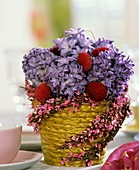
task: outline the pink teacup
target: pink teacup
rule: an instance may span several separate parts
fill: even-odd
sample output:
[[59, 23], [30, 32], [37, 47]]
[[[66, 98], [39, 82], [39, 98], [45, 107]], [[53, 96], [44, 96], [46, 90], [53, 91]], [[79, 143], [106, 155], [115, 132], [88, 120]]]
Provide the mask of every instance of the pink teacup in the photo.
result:
[[21, 125], [17, 123], [7, 122], [0, 122], [0, 164], [5, 164], [9, 163], [14, 159], [18, 152], [20, 147], [21, 141], [22, 126]]

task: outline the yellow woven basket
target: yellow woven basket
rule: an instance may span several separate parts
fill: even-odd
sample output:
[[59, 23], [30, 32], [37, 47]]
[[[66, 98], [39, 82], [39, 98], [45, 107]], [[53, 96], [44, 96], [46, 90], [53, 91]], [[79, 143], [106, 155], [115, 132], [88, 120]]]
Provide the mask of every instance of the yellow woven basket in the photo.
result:
[[[69, 112], [70, 111], [66, 108], [61, 111], [57, 112], [49, 117], [50, 118], [44, 119], [42, 120], [39, 131], [41, 136], [42, 148], [44, 156], [44, 162], [48, 164], [57, 166], [61, 166], [61, 162], [62, 158], [64, 158], [68, 157], [69, 153], [76, 154], [80, 154], [82, 151], [82, 147], [86, 150], [88, 150], [94, 146], [100, 141], [105, 139], [103, 136], [96, 139], [89, 143], [83, 143], [82, 146], [83, 147], [79, 146], [71, 148], [67, 148], [61, 149], [65, 142], [65, 141], [69, 141], [71, 136], [73, 136], [82, 132], [91, 124], [96, 115], [100, 115], [106, 110], [108, 106], [106, 102], [100, 102], [102, 103], [94, 108], [90, 106], [84, 104], [79, 108], [78, 112], [75, 112], [73, 108], [73, 110]], [[85, 161], [81, 160], [72, 159], [72, 161], [68, 162], [65, 161], [64, 166], [74, 166], [78, 167], [81, 166], [85, 166], [84, 162]], [[92, 157], [93, 165], [102, 163], [105, 153], [105, 148], [100, 154], [99, 159], [96, 159], [92, 154]]]

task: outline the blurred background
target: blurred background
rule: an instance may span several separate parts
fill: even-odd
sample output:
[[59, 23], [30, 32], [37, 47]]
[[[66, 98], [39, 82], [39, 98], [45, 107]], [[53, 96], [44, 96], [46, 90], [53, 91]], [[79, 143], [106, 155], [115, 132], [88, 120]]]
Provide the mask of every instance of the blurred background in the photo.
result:
[[[23, 90], [20, 86], [24, 86], [24, 75], [21, 66], [22, 57], [30, 48], [38, 46], [43, 47], [48, 47], [52, 45], [52, 39], [63, 36], [64, 30], [65, 30], [71, 27], [75, 28], [82, 27], [83, 29], [92, 31], [96, 39], [102, 37], [114, 40], [117, 47], [123, 50], [126, 54], [131, 56], [138, 66], [139, 50], [139, 24], [138, 20], [139, 12], [139, 0], [101, 0], [36, 0], [0, 0], [0, 79], [0, 119], [13, 119], [19, 121], [26, 121], [26, 117], [30, 110], [30, 104], [28, 103]], [[136, 65], [135, 70], [135, 75], [130, 84], [130, 88], [129, 92], [135, 102], [139, 101], [138, 95], [139, 93], [139, 71]]]

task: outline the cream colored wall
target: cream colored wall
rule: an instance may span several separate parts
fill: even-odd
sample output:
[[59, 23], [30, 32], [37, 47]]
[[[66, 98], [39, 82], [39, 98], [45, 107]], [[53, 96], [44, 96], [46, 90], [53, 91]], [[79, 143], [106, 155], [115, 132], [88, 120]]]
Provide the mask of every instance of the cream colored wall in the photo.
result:
[[[11, 53], [16, 50], [19, 51], [24, 49], [31, 48], [33, 45], [33, 40], [31, 36], [28, 23], [29, 23], [29, 17], [30, 9], [32, 1], [30, 0], [0, 0], [0, 114], [11, 113], [15, 113], [15, 107], [12, 100], [13, 100], [13, 96], [9, 82], [10, 77], [8, 77], [12, 75], [12, 72], [8, 73], [8, 69], [10, 68], [14, 68], [18, 65], [16, 61], [17, 56], [12, 56], [15, 61], [16, 64], [14, 66], [14, 62], [10, 63], [6, 62], [9, 60], [10, 56], [9, 53], [7, 56], [7, 51], [11, 51]], [[17, 70], [18, 71], [14, 73], [16, 78], [19, 72], [19, 71]]]
[[115, 40], [117, 44], [121, 46], [124, 44], [126, 44], [134, 46], [139, 46], [139, 38], [137, 38], [139, 33], [139, 24], [138, 20], [139, 12], [139, 0], [89, 0], [83, 1], [85, 0], [72, 0], [71, 3], [73, 7], [72, 10], [73, 27], [83, 27], [84, 29], [88, 29], [92, 31], [94, 34], [96, 38], [101, 37], [111, 38], [111, 39]]

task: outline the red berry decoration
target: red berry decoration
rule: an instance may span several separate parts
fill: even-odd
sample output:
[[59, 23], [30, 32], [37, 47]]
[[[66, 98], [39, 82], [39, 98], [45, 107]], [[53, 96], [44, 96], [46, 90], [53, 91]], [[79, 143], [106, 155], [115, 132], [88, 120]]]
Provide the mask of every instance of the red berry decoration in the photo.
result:
[[91, 82], [89, 83], [88, 83], [86, 87], [86, 91], [91, 99], [92, 99], [97, 102], [99, 102], [105, 99], [105, 98], [107, 94], [107, 90], [106, 86], [105, 86], [100, 82]]
[[39, 84], [35, 91], [35, 96], [36, 100], [40, 102], [41, 104], [45, 104], [45, 100], [49, 99], [51, 96], [51, 91], [49, 86], [47, 86], [47, 83], [42, 83], [40, 84]]
[[92, 64], [92, 60], [89, 54], [85, 52], [81, 52], [80, 54], [79, 52], [78, 59], [77, 60], [80, 65], [82, 65], [84, 73], [85, 72], [86, 72], [91, 68]]
[[109, 50], [109, 48], [105, 47], [99, 47], [101, 48], [97, 48], [92, 51], [92, 55], [95, 57], [99, 55], [98, 54], [102, 51]]
[[56, 55], [60, 56], [59, 46], [58, 48], [58, 46], [54, 46], [54, 47], [50, 49], [51, 52]]

